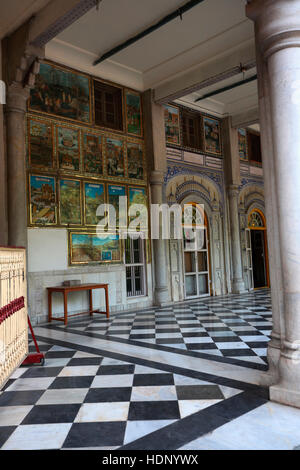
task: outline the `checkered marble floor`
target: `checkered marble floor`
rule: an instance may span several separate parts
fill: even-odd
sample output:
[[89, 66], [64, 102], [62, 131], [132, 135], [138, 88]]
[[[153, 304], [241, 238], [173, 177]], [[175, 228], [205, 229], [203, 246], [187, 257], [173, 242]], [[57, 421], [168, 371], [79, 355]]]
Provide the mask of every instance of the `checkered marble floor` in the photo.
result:
[[[164, 308], [150, 308], [139, 312], [116, 314], [111, 316], [110, 321], [98, 315], [92, 320], [88, 317], [83, 317], [79, 320], [69, 322], [68, 328], [91, 334], [96, 334], [138, 342], [153, 344], [159, 346], [168, 346], [173, 348], [246, 361], [261, 364], [266, 364], [266, 352], [272, 328], [272, 318], [270, 290], [262, 290], [247, 294], [210, 298], [204, 298], [198, 301], [188, 302]], [[60, 324], [56, 324], [61, 328], [66, 328]]]
[[[113, 450], [127, 445], [146, 436], [157, 436], [158, 431], [167, 432], [166, 436], [176, 435], [176, 425], [183, 422], [188, 430], [192, 425], [184, 419], [199, 413], [239, 396], [243, 390], [162, 370], [64, 347], [40, 342], [40, 349], [46, 353], [45, 367], [35, 366], [18, 369], [0, 393], [0, 446], [1, 450], [92, 449]], [[224, 413], [228, 422], [228, 413], [227, 408]], [[34, 351], [32, 344], [29, 348]]]

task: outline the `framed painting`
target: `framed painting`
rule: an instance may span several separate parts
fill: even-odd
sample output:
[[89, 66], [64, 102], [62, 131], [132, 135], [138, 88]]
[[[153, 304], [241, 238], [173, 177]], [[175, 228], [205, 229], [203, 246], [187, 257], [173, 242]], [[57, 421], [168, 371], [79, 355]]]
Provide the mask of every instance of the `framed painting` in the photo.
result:
[[71, 265], [75, 265], [97, 263], [120, 263], [122, 259], [122, 247], [119, 235], [106, 233], [100, 239], [95, 233], [83, 232], [70, 232], [69, 237], [69, 259]]
[[59, 181], [59, 202], [60, 224], [63, 225], [82, 225], [81, 202], [81, 183], [77, 180], [63, 179]]
[[145, 169], [144, 148], [142, 143], [129, 141], [127, 143], [127, 162], [128, 176], [130, 179], [143, 180], [145, 179]]
[[84, 201], [85, 199], [84, 207], [85, 225], [97, 226], [99, 219], [96, 215], [97, 209], [100, 205], [105, 204], [105, 195], [104, 184], [90, 183], [92, 182], [84, 182]]
[[79, 130], [69, 127], [62, 126], [58, 126], [56, 130], [57, 134], [57, 147], [58, 163], [59, 169], [74, 172], [79, 172], [80, 168], [80, 147]]
[[103, 139], [102, 135], [98, 135], [91, 132], [82, 131], [82, 144], [83, 166], [83, 171], [88, 174], [95, 176], [103, 176]]
[[174, 106], [168, 105], [164, 105], [165, 111], [165, 124], [166, 142], [170, 144], [181, 145], [180, 128], [180, 112], [179, 108]]
[[30, 225], [48, 226], [57, 224], [56, 195], [56, 181], [54, 177], [49, 177], [37, 175], [29, 175], [29, 191], [30, 213]]
[[211, 118], [203, 117], [204, 132], [205, 152], [207, 152], [216, 155], [221, 155], [222, 150], [221, 145], [221, 126], [220, 121]]
[[[144, 206], [147, 208], [148, 204], [147, 199], [147, 195], [146, 188], [136, 187], [129, 187], [128, 210], [129, 209], [135, 204]], [[129, 222], [130, 222], [136, 218], [132, 216], [130, 217], [129, 218]], [[147, 224], [148, 222], [148, 217], [147, 219]]]
[[31, 91], [29, 109], [36, 112], [47, 114], [78, 121], [84, 123], [91, 123], [91, 103], [90, 80], [88, 76], [66, 69], [62, 67], [43, 62], [40, 66], [40, 71], [37, 77], [35, 86]]
[[[120, 203], [120, 198], [123, 197], [127, 196], [127, 192], [125, 186], [108, 185], [108, 203], [112, 205], [114, 207], [116, 215], [116, 225], [117, 227], [122, 226], [127, 226], [126, 213], [127, 208], [125, 203], [123, 206]], [[111, 217], [111, 214], [108, 215]], [[110, 222], [112, 223], [111, 219]]]
[[126, 129], [128, 134], [130, 134], [141, 137], [143, 135], [142, 126], [142, 112], [141, 95], [138, 93], [129, 90], [125, 90], [126, 114]]
[[53, 134], [53, 125], [45, 121], [38, 120], [34, 119], [29, 119], [28, 124], [28, 162], [30, 166], [42, 169], [51, 169], [54, 167], [53, 150], [53, 145], [54, 141]]
[[239, 153], [240, 159], [244, 161], [248, 161], [247, 141], [247, 133], [246, 129], [239, 128], [238, 131], [238, 139]]
[[115, 138], [110, 138], [106, 138], [106, 159], [107, 175], [114, 177], [124, 177], [125, 175], [124, 146], [124, 142]]

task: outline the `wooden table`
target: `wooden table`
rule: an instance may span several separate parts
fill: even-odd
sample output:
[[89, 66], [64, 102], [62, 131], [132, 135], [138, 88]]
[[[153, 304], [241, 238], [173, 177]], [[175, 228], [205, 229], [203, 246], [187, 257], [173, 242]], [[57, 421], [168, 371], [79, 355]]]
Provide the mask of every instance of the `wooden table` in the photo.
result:
[[[94, 313], [105, 314], [109, 319], [109, 305], [108, 288], [108, 284], [81, 284], [83, 285], [71, 286], [65, 286], [51, 287], [47, 288], [48, 292], [48, 319], [50, 323], [53, 320], [62, 321], [66, 326], [68, 323], [68, 295], [70, 292], [87, 291], [89, 292], [89, 313], [92, 317]], [[64, 317], [52, 317], [52, 292], [59, 292], [63, 294], [64, 304]], [[106, 310], [107, 311], [103, 312], [99, 310], [93, 310], [93, 299], [92, 295], [93, 291], [97, 289], [105, 289]], [[75, 314], [69, 315], [69, 317], [72, 317], [84, 314], [83, 313]]]

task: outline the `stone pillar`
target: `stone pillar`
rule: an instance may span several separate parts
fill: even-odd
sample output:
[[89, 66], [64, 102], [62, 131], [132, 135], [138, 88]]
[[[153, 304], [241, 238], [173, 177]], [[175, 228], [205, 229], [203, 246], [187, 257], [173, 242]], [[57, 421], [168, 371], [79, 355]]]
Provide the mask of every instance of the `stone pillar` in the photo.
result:
[[6, 115], [7, 137], [7, 168], [8, 190], [8, 239], [9, 245], [27, 247], [27, 216], [26, 193], [26, 174], [25, 161], [26, 157], [25, 134], [25, 128], [26, 104], [29, 97], [29, 87], [24, 87], [18, 83], [14, 83], [8, 88], [7, 98]]
[[240, 235], [239, 214], [238, 209], [239, 205], [238, 202], [240, 179], [240, 162], [238, 146], [238, 133], [237, 129], [233, 128], [231, 124], [231, 119], [230, 117], [223, 120], [223, 140], [224, 144], [225, 176], [227, 186], [229, 213], [231, 244], [232, 290], [233, 293], [241, 293], [245, 291], [245, 287], [243, 277]]
[[257, 44], [256, 51], [257, 60], [258, 80], [259, 112], [260, 118], [261, 140], [263, 166], [264, 170], [264, 183], [265, 205], [267, 224], [268, 254], [272, 303], [272, 314], [273, 326], [271, 336], [271, 340], [268, 346], [268, 358], [269, 370], [264, 385], [268, 385], [276, 383], [279, 379], [279, 372], [278, 365], [280, 356], [281, 344], [284, 335], [283, 304], [282, 272], [278, 223], [278, 211], [276, 195], [276, 186], [274, 166], [273, 134], [272, 130], [271, 115], [270, 90], [268, 84], [268, 75], [267, 64], [263, 59], [259, 44]]
[[230, 185], [228, 189], [229, 217], [230, 221], [231, 249], [232, 267], [232, 293], [241, 293], [245, 291], [245, 287], [243, 277], [241, 254], [240, 231], [238, 205], [239, 190], [238, 186], [234, 185]]
[[[263, 59], [267, 75], [264, 79], [269, 90], [270, 104], [270, 120], [262, 127], [263, 138], [270, 142], [270, 135], [273, 142], [273, 167], [269, 169], [274, 173], [268, 177], [275, 179], [275, 187], [277, 203], [276, 208], [278, 213], [279, 253], [274, 253], [276, 246], [270, 246], [274, 257], [280, 254], [281, 258], [283, 290], [284, 340], [281, 345], [281, 351], [279, 363], [279, 378], [278, 383], [270, 388], [270, 395], [272, 400], [289, 405], [300, 407], [300, 132], [300, 101], [299, 97], [300, 75], [300, 0], [252, 0], [247, 7], [247, 15], [255, 21], [257, 46]], [[272, 289], [277, 289], [278, 285], [273, 285]], [[266, 129], [270, 130], [266, 137]]]
[[[150, 175], [151, 204], [163, 204], [163, 191], [164, 175], [167, 168], [164, 110], [163, 106], [155, 103], [153, 99], [153, 94], [152, 90], [147, 90], [143, 96], [143, 105], [145, 136], [145, 143], [148, 171]], [[154, 283], [155, 287], [154, 292], [154, 302], [158, 305], [162, 305], [170, 301], [168, 272], [172, 269], [167, 265], [167, 241], [161, 238], [157, 240], [153, 240]]]
[[[169, 294], [168, 283], [167, 260], [166, 253], [167, 247], [166, 245], [167, 241], [160, 238], [152, 240], [153, 246], [153, 257], [155, 277], [155, 283], [154, 300], [157, 305], [164, 305], [170, 301]], [[150, 176], [151, 198], [151, 204], [163, 204], [163, 188], [164, 174], [159, 171], [153, 171]], [[161, 234], [162, 221], [161, 219], [160, 226], [160, 232]]]

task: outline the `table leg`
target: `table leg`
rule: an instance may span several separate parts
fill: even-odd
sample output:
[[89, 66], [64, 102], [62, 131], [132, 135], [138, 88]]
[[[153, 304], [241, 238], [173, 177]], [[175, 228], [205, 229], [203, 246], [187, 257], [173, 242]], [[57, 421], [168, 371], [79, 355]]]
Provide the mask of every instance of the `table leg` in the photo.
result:
[[110, 314], [109, 307], [109, 301], [108, 286], [106, 286], [105, 289], [106, 306], [106, 315], [108, 319]]
[[52, 321], [52, 292], [50, 291], [48, 291], [48, 320], [50, 324]]
[[66, 291], [65, 290], [63, 294], [64, 296], [64, 323], [67, 327], [68, 321], [68, 309], [67, 304], [68, 296], [67, 298], [68, 292]]
[[90, 316], [93, 316], [93, 294], [92, 290], [89, 290], [89, 298], [90, 312]]

